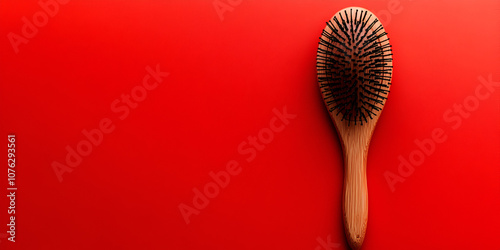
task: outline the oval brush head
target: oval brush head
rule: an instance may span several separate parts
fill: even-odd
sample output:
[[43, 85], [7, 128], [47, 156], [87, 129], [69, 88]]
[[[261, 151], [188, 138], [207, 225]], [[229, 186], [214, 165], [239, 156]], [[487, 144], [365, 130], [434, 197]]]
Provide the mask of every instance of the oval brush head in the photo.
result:
[[341, 120], [348, 120], [348, 126], [352, 123], [361, 125], [369, 119], [373, 119], [382, 109], [389, 90], [392, 70], [392, 61], [391, 46], [382, 25], [376, 17], [366, 9], [351, 7], [340, 11], [328, 21], [320, 39], [317, 57], [318, 80], [326, 104], [331, 112], [335, 112], [335, 116], [341, 114]]
[[392, 73], [392, 53], [387, 34], [380, 22], [373, 13], [365, 9], [357, 7], [349, 7], [338, 12], [327, 22], [321, 36], [317, 53], [317, 67], [318, 81], [324, 101], [340, 137], [344, 155], [344, 178], [343, 211], [344, 225], [348, 242], [352, 248], [357, 249], [361, 247], [366, 230], [368, 214], [368, 201], [366, 177], [366, 163], [369, 145], [373, 131], [383, 109], [390, 88]]

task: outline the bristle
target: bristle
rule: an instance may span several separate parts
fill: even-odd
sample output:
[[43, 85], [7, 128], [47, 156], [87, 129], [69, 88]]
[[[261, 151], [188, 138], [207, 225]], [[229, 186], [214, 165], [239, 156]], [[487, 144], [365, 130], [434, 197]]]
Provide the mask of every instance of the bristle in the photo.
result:
[[382, 108], [383, 102], [389, 92], [392, 70], [392, 66], [388, 65], [392, 62], [392, 49], [386, 34], [378, 19], [371, 20], [372, 14], [364, 10], [350, 9], [339, 13], [326, 23], [327, 27], [320, 38], [317, 57], [318, 80], [326, 104], [330, 107], [329, 111], [341, 116], [341, 120], [347, 120], [348, 124], [361, 125], [367, 123], [369, 119], [373, 119]]

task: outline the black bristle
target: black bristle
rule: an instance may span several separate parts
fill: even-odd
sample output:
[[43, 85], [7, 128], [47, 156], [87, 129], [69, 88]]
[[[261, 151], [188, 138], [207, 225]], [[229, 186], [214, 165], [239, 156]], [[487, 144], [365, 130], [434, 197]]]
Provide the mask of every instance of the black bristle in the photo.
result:
[[369, 119], [373, 119], [381, 109], [388, 94], [392, 71], [392, 49], [382, 25], [376, 18], [371, 21], [372, 14], [367, 11], [350, 9], [339, 13], [326, 23], [327, 27], [320, 38], [317, 57], [318, 80], [324, 98], [330, 112], [335, 111], [336, 115], [341, 115], [341, 120], [346, 120], [348, 124], [361, 125], [367, 123]]

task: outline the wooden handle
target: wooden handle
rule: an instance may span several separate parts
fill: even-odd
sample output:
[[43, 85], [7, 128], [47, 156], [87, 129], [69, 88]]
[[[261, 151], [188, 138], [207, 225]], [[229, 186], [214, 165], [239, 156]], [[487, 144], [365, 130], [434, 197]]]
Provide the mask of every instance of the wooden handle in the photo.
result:
[[354, 249], [359, 249], [363, 242], [367, 226], [368, 214], [368, 196], [366, 170], [367, 155], [368, 149], [366, 143], [357, 143], [344, 146], [344, 160], [345, 164], [343, 206], [343, 213], [344, 225], [349, 245]]

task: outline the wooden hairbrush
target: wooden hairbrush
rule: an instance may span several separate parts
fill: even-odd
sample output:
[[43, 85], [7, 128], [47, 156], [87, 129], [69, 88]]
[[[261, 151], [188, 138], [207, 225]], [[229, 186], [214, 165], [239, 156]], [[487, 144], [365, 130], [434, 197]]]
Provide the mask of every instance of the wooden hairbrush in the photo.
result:
[[320, 38], [317, 54], [317, 65], [318, 83], [326, 106], [334, 123], [342, 145], [344, 160], [343, 214], [345, 232], [350, 246], [354, 249], [359, 249], [363, 242], [366, 232], [368, 216], [368, 198], [366, 168], [368, 151], [371, 138], [388, 96], [392, 75], [392, 52], [388, 37], [382, 25], [375, 15], [368, 10], [358, 7], [349, 7], [338, 12], [327, 22]]

